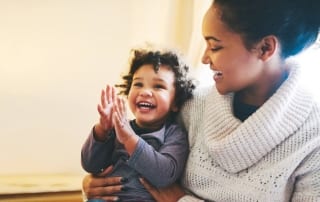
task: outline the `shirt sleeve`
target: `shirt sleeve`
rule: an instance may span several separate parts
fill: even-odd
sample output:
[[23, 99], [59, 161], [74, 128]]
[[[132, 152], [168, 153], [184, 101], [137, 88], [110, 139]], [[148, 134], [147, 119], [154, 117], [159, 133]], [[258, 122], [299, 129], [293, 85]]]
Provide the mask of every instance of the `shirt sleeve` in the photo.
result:
[[188, 146], [187, 135], [178, 125], [174, 125], [169, 127], [166, 131], [164, 144], [160, 148], [158, 152], [144, 140], [141, 137], [138, 141], [136, 149], [129, 159], [127, 164], [132, 167], [156, 187], [164, 187], [169, 185], [175, 182], [182, 174], [184, 168], [188, 153]]
[[94, 133], [93, 129], [92, 129], [87, 139], [83, 145], [82, 147], [81, 154], [81, 163], [84, 170], [88, 172], [93, 174], [97, 174], [101, 172], [107, 167], [112, 164], [111, 163], [111, 158], [114, 147], [114, 142], [115, 138], [114, 131], [111, 132], [110, 136], [107, 140], [103, 142], [97, 141], [94, 137]]

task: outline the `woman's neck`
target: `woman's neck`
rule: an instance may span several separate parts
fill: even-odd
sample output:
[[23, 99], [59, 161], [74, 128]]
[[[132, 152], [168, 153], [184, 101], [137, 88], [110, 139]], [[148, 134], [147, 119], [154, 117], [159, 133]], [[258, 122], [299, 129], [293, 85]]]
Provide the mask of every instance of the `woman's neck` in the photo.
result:
[[275, 68], [269, 67], [270, 68], [266, 67], [267, 68], [262, 77], [253, 85], [248, 88], [245, 89], [238, 92], [236, 92], [236, 95], [237, 99], [243, 103], [255, 106], [260, 106], [264, 103], [271, 97], [287, 78], [289, 73], [289, 69], [284, 65], [280, 67]]

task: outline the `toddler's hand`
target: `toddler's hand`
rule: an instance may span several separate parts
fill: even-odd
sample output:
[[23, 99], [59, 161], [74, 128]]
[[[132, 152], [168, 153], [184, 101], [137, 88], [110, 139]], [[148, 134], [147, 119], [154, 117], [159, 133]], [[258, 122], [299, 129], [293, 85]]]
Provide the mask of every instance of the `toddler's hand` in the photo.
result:
[[97, 107], [98, 111], [100, 115], [100, 119], [99, 123], [95, 126], [95, 131], [98, 138], [104, 139], [107, 134], [113, 127], [112, 117], [113, 111], [113, 107], [115, 100], [116, 94], [115, 89], [113, 86], [107, 85], [105, 90], [101, 90], [101, 102]]
[[128, 118], [127, 120], [127, 115], [125, 103], [124, 99], [117, 97], [115, 100], [113, 110], [113, 123], [115, 127], [116, 133], [117, 138], [120, 143], [124, 145], [128, 153], [131, 154], [135, 148], [136, 145], [138, 141], [138, 137], [132, 129], [130, 125]]

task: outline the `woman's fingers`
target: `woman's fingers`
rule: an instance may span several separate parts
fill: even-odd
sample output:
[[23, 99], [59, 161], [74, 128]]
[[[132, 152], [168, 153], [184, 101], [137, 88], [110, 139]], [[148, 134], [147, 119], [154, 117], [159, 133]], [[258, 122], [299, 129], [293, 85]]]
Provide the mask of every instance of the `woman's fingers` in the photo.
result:
[[152, 195], [154, 196], [158, 194], [159, 193], [158, 189], [153, 186], [147, 181], [143, 178], [138, 179], [140, 180], [140, 181], [143, 185], [151, 194]]
[[112, 166], [107, 167], [103, 172], [98, 175], [100, 176], [87, 175], [83, 180], [83, 189], [85, 194], [87, 198], [103, 198], [104, 200], [111, 201], [116, 201], [117, 199], [114, 195], [115, 193], [120, 192], [123, 187], [123, 183], [127, 180], [120, 177], [106, 177], [112, 170]]
[[111, 172], [113, 168], [113, 166], [108, 166], [108, 167], [101, 172], [102, 173], [97, 174], [97, 176], [104, 177], [108, 175], [110, 172], [111, 174]]
[[147, 189], [157, 202], [175, 202], [185, 195], [185, 193], [183, 189], [177, 184], [173, 184], [167, 187], [161, 188], [158, 189], [154, 187], [148, 182], [144, 179], [140, 178], [140, 181], [146, 189]]
[[89, 198], [108, 198], [110, 199], [115, 197], [113, 195], [121, 191], [123, 185], [113, 185], [111, 186], [92, 187], [92, 188], [86, 190], [85, 193], [86, 197]]
[[109, 202], [116, 201], [114, 202], [119, 201], [119, 197], [115, 196], [106, 196], [101, 198], [104, 199], [102, 200]]

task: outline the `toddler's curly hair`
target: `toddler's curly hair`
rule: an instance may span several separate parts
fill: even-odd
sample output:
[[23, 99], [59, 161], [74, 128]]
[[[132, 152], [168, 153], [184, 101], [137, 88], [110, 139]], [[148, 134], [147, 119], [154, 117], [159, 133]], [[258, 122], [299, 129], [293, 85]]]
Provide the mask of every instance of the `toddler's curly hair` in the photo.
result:
[[155, 72], [158, 72], [161, 65], [165, 65], [169, 67], [174, 73], [175, 81], [175, 91], [176, 89], [175, 98], [175, 103], [179, 110], [184, 103], [184, 102], [192, 97], [192, 93], [195, 88], [195, 84], [193, 79], [189, 78], [188, 74], [189, 70], [189, 66], [184, 62], [177, 52], [172, 50], [156, 51], [144, 49], [132, 49], [133, 55], [130, 64], [130, 69], [128, 74], [122, 77], [124, 83], [115, 86], [122, 89], [119, 93], [128, 96], [131, 86], [134, 73], [142, 66], [148, 64], [153, 65]]

